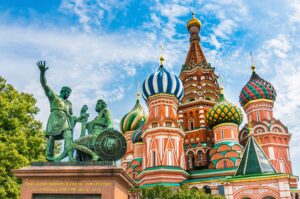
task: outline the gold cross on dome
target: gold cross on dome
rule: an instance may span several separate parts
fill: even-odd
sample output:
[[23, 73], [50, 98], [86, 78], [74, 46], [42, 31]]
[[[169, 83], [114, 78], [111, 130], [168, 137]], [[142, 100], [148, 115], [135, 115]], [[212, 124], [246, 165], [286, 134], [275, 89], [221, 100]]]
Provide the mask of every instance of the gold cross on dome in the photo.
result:
[[162, 44], [160, 44], [160, 64], [162, 67], [164, 60], [164, 46], [163, 48]]
[[256, 66], [254, 64], [252, 53], [250, 50], [251, 64], [251, 68], [253, 72], [255, 72]]

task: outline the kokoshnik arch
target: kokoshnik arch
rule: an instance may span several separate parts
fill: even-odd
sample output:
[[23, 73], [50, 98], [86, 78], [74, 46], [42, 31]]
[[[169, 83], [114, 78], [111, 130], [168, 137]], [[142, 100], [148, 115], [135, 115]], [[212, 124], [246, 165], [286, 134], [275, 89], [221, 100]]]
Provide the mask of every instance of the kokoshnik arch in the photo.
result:
[[187, 26], [190, 36], [190, 47], [179, 76], [170, 73], [163, 65], [163, 56], [157, 71], [147, 77], [143, 83], [142, 95], [148, 106], [148, 115], [140, 104], [140, 94], [138, 90], [136, 103], [132, 110], [121, 119], [120, 128], [127, 141], [127, 150], [122, 159], [121, 165], [139, 185], [140, 188], [161, 185], [176, 187], [186, 183], [192, 188], [204, 189], [208, 193], [224, 195], [228, 198], [293, 198], [297, 196], [292, 192], [297, 189], [298, 177], [293, 175], [289, 149], [289, 144], [291, 136], [286, 126], [273, 116], [273, 108], [276, 97], [276, 90], [269, 82], [263, 79], [256, 73], [254, 64], [252, 64], [252, 74], [249, 80], [240, 92], [240, 102], [247, 117], [245, 125], [239, 131], [239, 127], [243, 120], [243, 113], [237, 106], [227, 101], [223, 91], [223, 86], [217, 81], [219, 77], [215, 73], [215, 69], [206, 59], [201, 47], [199, 34], [202, 24], [193, 14], [192, 19], [188, 21]]

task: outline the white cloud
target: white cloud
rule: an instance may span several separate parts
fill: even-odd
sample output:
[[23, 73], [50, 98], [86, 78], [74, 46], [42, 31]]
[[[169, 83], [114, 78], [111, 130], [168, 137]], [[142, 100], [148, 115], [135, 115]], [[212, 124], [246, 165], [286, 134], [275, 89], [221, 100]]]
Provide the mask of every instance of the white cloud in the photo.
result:
[[291, 11], [289, 14], [289, 22], [293, 24], [296, 23], [300, 24], [300, 2], [297, 0], [288, 0]]
[[263, 44], [263, 49], [264, 47], [266, 51], [270, 52], [270, 51], [274, 53], [278, 58], [286, 58], [287, 54], [291, 48], [291, 47], [288, 40], [287, 36], [281, 34], [274, 38], [269, 40], [265, 42], [264, 46]]
[[[33, 93], [38, 100], [38, 106], [42, 107], [39, 117], [42, 121], [46, 121], [49, 109], [46, 109], [48, 103], [39, 83], [39, 72], [36, 63], [39, 59], [46, 59], [49, 66], [47, 73], [48, 83], [58, 93], [62, 85], [69, 85], [73, 91], [71, 97], [71, 101], [73, 101], [74, 111], [77, 114], [83, 104], [87, 104], [92, 108], [99, 97], [103, 98], [108, 102], [113, 102], [121, 100], [124, 96], [127, 89], [126, 83], [134, 80], [128, 78], [136, 75], [137, 67], [142, 67], [147, 63], [153, 63], [158, 57], [153, 52], [157, 51], [157, 44], [148, 37], [146, 33], [132, 32], [123, 33], [122, 35], [114, 34], [87, 34], [65, 30], [45, 29], [40, 29], [36, 27], [29, 27], [2, 25], [0, 28], [0, 47], [6, 51], [0, 54], [0, 70], [2, 75], [11, 83], [19, 89], [28, 92]], [[143, 36], [144, 40], [137, 40], [135, 39]]]
[[112, 13], [112, 10], [124, 10], [126, 7], [130, 2], [125, 0], [121, 1], [115, 0], [106, 0], [102, 1], [92, 0], [62, 0], [62, 1], [60, 5], [60, 10], [64, 12], [69, 14], [73, 14], [78, 17], [79, 22], [82, 26], [84, 31], [89, 32], [102, 30], [101, 29], [103, 25], [102, 23], [103, 21], [105, 17], [107, 21], [111, 20], [115, 17]]

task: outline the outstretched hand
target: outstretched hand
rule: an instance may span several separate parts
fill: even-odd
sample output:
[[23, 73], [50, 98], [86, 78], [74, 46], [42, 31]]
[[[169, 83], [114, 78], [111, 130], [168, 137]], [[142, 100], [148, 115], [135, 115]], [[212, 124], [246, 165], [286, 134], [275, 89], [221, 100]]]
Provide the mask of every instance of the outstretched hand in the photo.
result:
[[44, 61], [39, 61], [38, 60], [37, 65], [39, 68], [41, 72], [41, 73], [45, 73], [46, 71], [47, 69], [48, 71], [48, 67], [46, 67], [46, 62]]

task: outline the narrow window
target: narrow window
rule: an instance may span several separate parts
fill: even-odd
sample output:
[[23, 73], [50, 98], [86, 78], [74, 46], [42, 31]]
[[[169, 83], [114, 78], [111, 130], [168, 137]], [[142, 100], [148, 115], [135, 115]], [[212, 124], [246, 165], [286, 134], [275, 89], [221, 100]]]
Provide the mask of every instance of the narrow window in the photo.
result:
[[256, 114], [257, 116], [257, 121], [260, 121], [260, 114], [257, 110]]
[[154, 150], [152, 152], [152, 166], [156, 166], [156, 154]]
[[189, 121], [189, 130], [194, 130], [194, 119], [192, 117]]
[[158, 116], [158, 106], [155, 106], [155, 118], [159, 117]]

